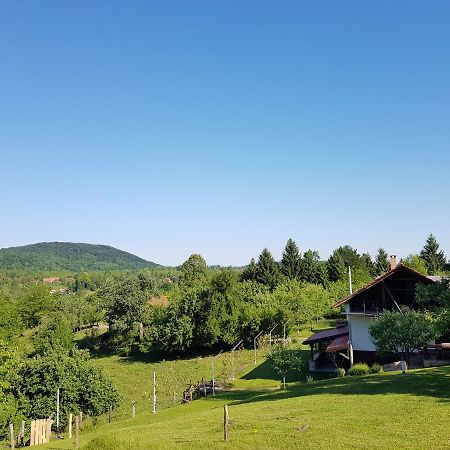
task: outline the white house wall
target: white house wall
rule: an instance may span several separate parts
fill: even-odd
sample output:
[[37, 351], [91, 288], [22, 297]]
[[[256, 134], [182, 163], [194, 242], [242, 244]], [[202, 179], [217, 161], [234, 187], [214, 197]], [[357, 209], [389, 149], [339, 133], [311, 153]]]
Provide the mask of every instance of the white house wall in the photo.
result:
[[368, 327], [369, 322], [374, 319], [367, 316], [361, 315], [355, 315], [351, 314], [349, 318], [350, 319], [352, 344], [354, 350], [359, 351], [377, 351], [373, 343], [369, 334]]

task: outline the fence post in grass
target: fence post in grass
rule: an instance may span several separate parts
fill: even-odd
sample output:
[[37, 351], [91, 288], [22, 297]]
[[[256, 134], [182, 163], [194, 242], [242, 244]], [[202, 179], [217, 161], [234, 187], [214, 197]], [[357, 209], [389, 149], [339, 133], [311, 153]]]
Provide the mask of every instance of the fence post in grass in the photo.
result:
[[257, 363], [257, 340], [259, 336], [264, 332], [262, 331], [255, 336], [254, 341], [254, 365], [258, 364]]
[[14, 425], [12, 423], [9, 425], [10, 429], [10, 442], [11, 450], [14, 450], [15, 448], [15, 444], [14, 429]]
[[203, 377], [202, 378], [202, 383], [204, 395], [205, 397], [207, 396], [206, 385], [206, 384]]
[[232, 348], [231, 353], [231, 357], [232, 375], [232, 380], [236, 379], [235, 378], [234, 361], [234, 353], [237, 348], [243, 341], [243, 339], [242, 339]]
[[73, 417], [72, 413], [69, 414], [68, 429], [68, 436], [70, 440], [72, 437], [72, 421]]
[[76, 416], [75, 417], [75, 448], [77, 449], [79, 446], [79, 440], [80, 422], [80, 417], [82, 417], [78, 415]]
[[135, 418], [136, 412], [136, 401], [133, 401], [132, 408], [132, 417]]
[[153, 402], [152, 413], [155, 414], [156, 414], [156, 372], [153, 372]]
[[228, 421], [229, 417], [228, 412], [228, 406], [226, 405], [224, 405], [224, 441], [228, 441]]
[[111, 423], [112, 419], [112, 407], [110, 404], [108, 412], [108, 422]]
[[25, 421], [22, 420], [20, 430], [19, 429], [18, 441], [19, 445], [23, 446], [24, 444], [25, 425]]
[[83, 420], [83, 414], [81, 410], [79, 413], [79, 427], [81, 430], [82, 426]]

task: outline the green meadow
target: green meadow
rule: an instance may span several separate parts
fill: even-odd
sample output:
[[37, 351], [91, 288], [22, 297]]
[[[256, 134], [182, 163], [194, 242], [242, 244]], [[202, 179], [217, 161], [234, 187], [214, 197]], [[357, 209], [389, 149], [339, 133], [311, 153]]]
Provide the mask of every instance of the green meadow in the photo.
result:
[[[80, 434], [80, 448], [94, 450], [107, 449], [206, 448], [273, 449], [279, 448], [334, 449], [368, 448], [393, 449], [450, 448], [450, 366], [412, 371], [404, 375], [394, 372], [357, 377], [331, 378], [327, 374], [306, 383], [306, 369], [288, 378], [287, 390], [281, 390], [279, 378], [265, 358], [265, 350], [260, 348], [256, 367], [253, 361], [253, 351], [247, 350], [235, 353], [235, 366], [236, 380], [230, 380], [230, 353], [225, 353], [215, 360], [216, 377], [220, 380], [227, 380], [227, 391], [196, 400], [189, 404], [180, 404], [182, 389], [187, 382], [211, 378], [212, 356], [157, 362], [131, 361], [116, 356], [97, 358], [94, 363], [104, 368], [118, 387], [122, 397], [121, 406], [113, 412], [111, 424], [105, 416], [93, 423], [87, 418]], [[156, 414], [152, 414], [150, 396], [153, 370], [158, 374], [157, 389], [158, 409]], [[44, 447], [51, 449], [74, 448], [74, 441], [64, 434], [63, 439], [54, 439]], [[223, 442], [223, 405], [228, 405], [230, 415], [229, 442]], [[132, 418], [131, 405], [134, 400], [137, 406], [136, 418]], [[308, 351], [304, 347], [305, 363]]]

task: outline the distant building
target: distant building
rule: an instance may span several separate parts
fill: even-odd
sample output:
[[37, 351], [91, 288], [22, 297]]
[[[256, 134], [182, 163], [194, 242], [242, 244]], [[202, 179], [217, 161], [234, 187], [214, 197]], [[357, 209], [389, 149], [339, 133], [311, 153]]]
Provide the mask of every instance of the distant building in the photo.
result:
[[46, 277], [48, 278], [43, 278], [42, 281], [45, 284], [50, 284], [59, 283], [60, 281], [60, 277]]

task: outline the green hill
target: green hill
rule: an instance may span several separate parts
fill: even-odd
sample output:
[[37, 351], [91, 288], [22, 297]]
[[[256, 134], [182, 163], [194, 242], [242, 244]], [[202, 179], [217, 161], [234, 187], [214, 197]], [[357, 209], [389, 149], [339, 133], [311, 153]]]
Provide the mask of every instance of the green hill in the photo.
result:
[[[395, 372], [358, 377], [349, 377], [303, 383], [290, 383], [287, 390], [267, 386], [267, 379], [244, 380], [253, 376], [254, 369], [244, 374], [230, 390], [192, 403], [158, 409], [156, 416], [151, 413], [151, 403], [145, 395], [131, 397], [127, 395], [137, 380], [148, 393], [152, 390], [151, 375], [154, 369], [159, 375], [157, 386], [157, 397], [168, 381], [168, 373], [159, 365], [102, 359], [98, 361], [117, 381], [127, 378], [127, 386], [123, 385], [121, 391], [124, 395], [121, 411], [114, 411], [111, 425], [104, 417], [95, 427], [89, 424], [80, 435], [80, 448], [88, 450], [161, 449], [207, 449], [214, 448], [259, 449], [298, 448], [313, 450], [322, 449], [374, 448], [387, 450], [392, 448], [413, 449], [421, 448], [438, 449], [449, 448], [448, 408], [450, 367], [435, 368], [410, 371], [405, 375]], [[172, 363], [174, 372], [179, 368], [187, 374], [188, 364], [195, 375], [200, 369], [209, 374], [211, 359], [206, 360], [176, 361]], [[223, 443], [223, 404], [228, 404], [230, 417], [229, 442]], [[74, 444], [65, 434], [64, 439], [52, 441], [41, 448], [56, 449], [73, 448]], [[137, 413], [135, 419], [131, 417], [131, 398], [137, 400]], [[274, 386], [280, 383], [273, 379]]]
[[30, 245], [0, 249], [0, 269], [21, 269], [33, 271], [73, 271], [126, 270], [138, 269], [158, 266], [158, 264], [145, 260], [127, 252], [105, 245], [95, 245], [83, 243], [55, 242], [45, 242]]

